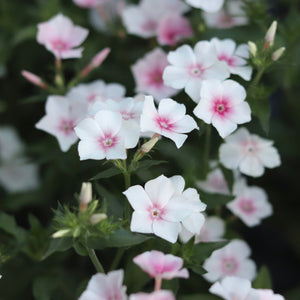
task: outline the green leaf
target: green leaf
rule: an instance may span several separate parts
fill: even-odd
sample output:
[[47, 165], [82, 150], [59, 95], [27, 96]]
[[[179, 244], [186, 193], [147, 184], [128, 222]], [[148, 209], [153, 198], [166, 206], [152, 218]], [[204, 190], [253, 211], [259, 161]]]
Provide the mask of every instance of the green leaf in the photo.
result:
[[176, 295], [178, 291], [180, 286], [179, 281], [179, 279], [177, 278], [170, 280], [163, 280], [162, 285], [162, 289], [165, 290], [169, 290], [174, 291], [172, 292]]
[[122, 174], [122, 171], [114, 167], [112, 167], [99, 173], [90, 179], [91, 180], [95, 180], [109, 178], [117, 175]]
[[262, 266], [259, 271], [256, 278], [253, 283], [253, 288], [258, 289], [272, 289], [272, 282], [270, 273], [267, 267], [266, 266]]
[[162, 164], [167, 163], [167, 161], [161, 160], [144, 160], [140, 162], [139, 162], [137, 166], [132, 170], [135, 171], [139, 171], [144, 169], [148, 169], [148, 168]]
[[45, 276], [43, 277], [38, 277], [34, 280], [33, 285], [33, 294], [35, 299], [38, 300], [51, 300], [52, 298], [52, 293], [56, 290], [57, 286], [57, 283], [55, 279], [51, 276]]
[[51, 255], [56, 252], [63, 252], [69, 250], [72, 246], [73, 245], [72, 238], [68, 237], [66, 238], [58, 238], [52, 239], [48, 248], [46, 252], [43, 256], [42, 258], [43, 260], [50, 256]]
[[80, 241], [74, 241], [73, 246], [73, 247], [77, 254], [83, 256], [87, 256], [88, 254], [88, 253], [86, 249], [82, 244]]
[[119, 229], [106, 238], [93, 237], [88, 240], [88, 247], [95, 249], [103, 249], [109, 247], [127, 247], [140, 244], [149, 239], [153, 237], [144, 235], [141, 234], [133, 233], [127, 230], [123, 229]]
[[186, 266], [189, 268], [195, 273], [199, 275], [202, 275], [208, 272], [200, 265], [194, 265], [196, 264], [190, 266]]
[[234, 176], [232, 171], [226, 168], [222, 165], [220, 163], [220, 168], [223, 175], [226, 181], [229, 191], [232, 192], [234, 181]]
[[207, 209], [214, 209], [217, 207], [226, 205], [226, 204], [231, 201], [236, 197], [234, 196], [219, 194], [214, 194], [205, 192], [201, 190], [200, 195], [202, 201], [207, 205]]
[[196, 294], [192, 295], [178, 296], [177, 299], [180, 300], [219, 300], [220, 298], [216, 296], [208, 294]]

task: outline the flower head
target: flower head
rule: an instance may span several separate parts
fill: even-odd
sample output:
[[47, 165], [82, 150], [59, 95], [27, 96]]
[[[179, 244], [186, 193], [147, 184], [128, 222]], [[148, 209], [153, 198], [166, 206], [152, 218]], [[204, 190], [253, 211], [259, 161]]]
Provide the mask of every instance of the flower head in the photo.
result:
[[243, 86], [232, 80], [227, 80], [223, 82], [216, 80], [208, 80], [203, 82], [200, 95], [201, 99], [199, 103], [194, 110], [194, 114], [205, 122], [214, 126], [217, 130], [220, 136], [224, 138], [232, 133], [237, 128], [237, 124], [241, 124], [251, 121], [251, 110], [249, 104], [244, 101], [246, 97], [246, 92]]
[[207, 12], [211, 12], [210, 13], [219, 11], [223, 5], [224, 4], [224, 0], [186, 0], [187, 3], [192, 6], [196, 8], [200, 8]]
[[182, 269], [183, 265], [183, 259], [179, 257], [169, 254], [165, 255], [163, 252], [152, 250], [153, 251], [148, 251], [136, 256], [133, 260], [143, 271], [147, 273], [153, 278], [159, 278], [168, 280], [179, 277], [184, 278], [188, 278], [189, 274], [187, 269]]
[[209, 79], [216, 79], [223, 80], [229, 77], [229, 71], [226, 63], [218, 60], [216, 48], [213, 44], [207, 41], [200, 41], [195, 46], [193, 50], [189, 45], [184, 45], [169, 53], [168, 56], [168, 60], [171, 65], [167, 66], [164, 71], [163, 76], [164, 82], [166, 85], [176, 89], [180, 89], [184, 88], [186, 93], [190, 96], [193, 101], [199, 102], [200, 98], [200, 93], [203, 81]]
[[126, 287], [122, 286], [124, 274], [123, 270], [113, 271], [108, 273], [107, 275], [99, 273], [95, 274], [90, 280], [86, 289], [80, 296], [79, 300], [93, 300], [97, 299], [106, 300], [127, 300], [126, 291]]
[[149, 96], [146, 96], [143, 111], [141, 117], [141, 124], [140, 122], [142, 132], [153, 132], [169, 138], [175, 142], [177, 148], [180, 148], [183, 144], [187, 137], [186, 133], [190, 132], [194, 129], [198, 129], [197, 125], [193, 118], [186, 114], [186, 109], [184, 105], [180, 104], [175, 101], [171, 99], [162, 99], [159, 104], [157, 111], [154, 104], [153, 97]]
[[242, 173], [254, 177], [258, 177], [263, 175], [265, 167], [270, 168], [275, 168], [281, 164], [280, 157], [277, 150], [273, 145], [273, 141], [262, 138], [254, 134], [250, 134], [246, 128], [240, 128], [238, 131], [225, 139], [225, 143], [222, 144], [219, 150], [220, 160], [225, 167], [233, 170], [238, 169]]
[[70, 19], [66, 17], [61, 14], [59, 14], [54, 17], [49, 20], [49, 21], [38, 24], [37, 42], [45, 46], [48, 50], [54, 54], [57, 59], [80, 58], [82, 54], [83, 48], [74, 48], [80, 45], [86, 38], [88, 34], [88, 30], [83, 28], [79, 26], [75, 26]]
[[248, 258], [252, 252], [249, 247], [244, 241], [235, 239], [237, 240], [232, 240], [229, 244], [222, 248], [214, 251], [210, 257], [206, 259], [203, 266], [207, 271], [207, 273], [203, 275], [208, 281], [213, 282], [223, 278], [227, 276], [236, 276], [247, 279], [251, 280], [255, 278], [256, 272], [256, 267], [254, 262]]

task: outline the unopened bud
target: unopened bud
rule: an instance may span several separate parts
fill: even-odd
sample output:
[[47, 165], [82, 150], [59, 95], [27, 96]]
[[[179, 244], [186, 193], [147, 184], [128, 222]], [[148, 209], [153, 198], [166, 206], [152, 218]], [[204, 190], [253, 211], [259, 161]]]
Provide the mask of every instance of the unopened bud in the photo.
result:
[[44, 89], [46, 89], [48, 88], [46, 84], [47, 83], [44, 83], [40, 77], [28, 71], [24, 70], [22, 71], [21, 72], [22, 76], [28, 80], [30, 82], [35, 85], [40, 87]]
[[70, 229], [64, 229], [60, 230], [56, 232], [53, 234], [52, 235], [53, 238], [60, 238], [65, 236], [68, 235], [69, 231], [70, 233]]
[[99, 67], [102, 63], [107, 57], [111, 50], [110, 48], [106, 48], [104, 49], [94, 56], [94, 57], [91, 62], [91, 64], [94, 68]]
[[272, 54], [272, 60], [275, 61], [280, 60], [278, 59], [282, 56], [286, 49], [285, 47], [282, 47], [278, 49]]
[[155, 134], [152, 138], [141, 146], [141, 151], [142, 153], [146, 153], [150, 152], [150, 151], [155, 145], [159, 139], [160, 135], [159, 134]]
[[95, 214], [90, 217], [90, 222], [94, 225], [95, 225], [103, 220], [107, 218], [107, 215], [103, 213], [97, 213], [99, 214]]
[[265, 41], [266, 41], [265, 45], [265, 49], [269, 48], [270, 45], [271, 47], [274, 43], [277, 27], [277, 21], [273, 21], [267, 32], [265, 36]]
[[248, 41], [249, 50], [252, 57], [255, 57], [257, 53], [257, 47], [255, 43], [251, 41]]
[[88, 206], [86, 205], [92, 201], [92, 184], [89, 182], [87, 182], [82, 183], [81, 189], [79, 197], [80, 201], [80, 209], [83, 211], [85, 211], [87, 207]]

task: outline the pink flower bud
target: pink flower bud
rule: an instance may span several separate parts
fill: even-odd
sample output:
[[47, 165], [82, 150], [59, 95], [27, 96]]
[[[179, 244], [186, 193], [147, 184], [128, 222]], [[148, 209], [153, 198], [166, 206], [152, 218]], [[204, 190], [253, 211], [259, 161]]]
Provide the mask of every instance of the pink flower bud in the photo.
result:
[[92, 200], [92, 184], [88, 182], [89, 183], [84, 183], [86, 182], [82, 183], [81, 191], [79, 196], [80, 202], [80, 208], [82, 211], [86, 210], [87, 204], [91, 202]]
[[265, 49], [269, 48], [268, 47], [273, 45], [274, 43], [277, 27], [277, 21], [273, 21], [267, 32], [265, 36], [265, 41], [266, 41], [265, 45]]
[[275, 61], [279, 60], [279, 59], [283, 54], [284, 53], [286, 48], [284, 47], [282, 47], [278, 49], [272, 54], [272, 60]]
[[99, 67], [106, 58], [110, 52], [112, 50], [109, 48], [104, 48], [104, 49], [94, 56], [94, 57], [91, 62], [91, 64], [94, 68]]
[[40, 87], [44, 89], [47, 89], [47, 85], [43, 82], [41, 78], [34, 74], [25, 70], [24, 69], [21, 73], [23, 77], [33, 84]]

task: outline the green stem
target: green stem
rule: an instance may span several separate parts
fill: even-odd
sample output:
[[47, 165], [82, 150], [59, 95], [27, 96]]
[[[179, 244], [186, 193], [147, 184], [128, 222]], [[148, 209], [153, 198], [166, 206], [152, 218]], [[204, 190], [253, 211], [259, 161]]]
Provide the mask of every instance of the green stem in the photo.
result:
[[93, 249], [87, 248], [87, 251], [90, 258], [93, 264], [97, 271], [97, 272], [101, 273], [105, 273], [104, 269], [97, 256], [94, 250]]
[[[127, 167], [126, 160], [123, 160], [123, 173], [125, 184], [125, 188], [126, 190], [130, 187], [131, 183], [131, 174], [128, 170]], [[125, 220], [128, 220], [129, 222], [130, 214], [130, 205], [128, 201], [126, 201], [125, 212]]]
[[258, 85], [259, 81], [260, 81], [265, 70], [265, 68], [263, 67], [259, 69], [251, 85], [251, 88], [253, 88]]
[[118, 266], [125, 251], [125, 248], [118, 248], [117, 252], [111, 265], [110, 268], [111, 271], [116, 269]]

